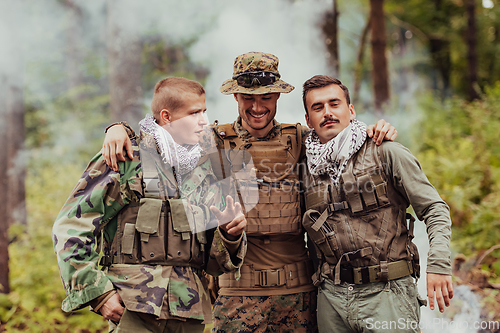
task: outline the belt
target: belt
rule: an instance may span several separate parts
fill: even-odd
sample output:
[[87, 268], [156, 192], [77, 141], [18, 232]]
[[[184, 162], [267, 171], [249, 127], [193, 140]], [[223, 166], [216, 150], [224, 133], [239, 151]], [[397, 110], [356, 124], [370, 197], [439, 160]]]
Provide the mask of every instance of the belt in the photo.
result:
[[234, 279], [234, 274], [224, 274], [219, 277], [219, 284], [221, 288], [265, 288], [286, 286], [286, 288], [292, 288], [308, 284], [311, 284], [311, 277], [313, 270], [311, 261], [304, 261], [291, 264], [287, 264], [282, 267], [274, 269], [255, 270], [251, 265], [243, 265], [240, 270], [240, 276], [239, 280]]
[[[341, 282], [345, 282], [351, 284], [362, 284], [380, 281], [388, 281], [393, 280], [413, 274], [413, 267], [410, 261], [400, 260], [395, 262], [391, 262], [386, 264], [387, 271], [386, 278], [380, 278], [383, 276], [381, 267], [386, 265], [378, 265], [361, 267], [343, 266], [340, 267], [340, 278]], [[334, 280], [335, 274], [335, 269], [330, 269], [328, 265], [325, 274], [331, 279]]]

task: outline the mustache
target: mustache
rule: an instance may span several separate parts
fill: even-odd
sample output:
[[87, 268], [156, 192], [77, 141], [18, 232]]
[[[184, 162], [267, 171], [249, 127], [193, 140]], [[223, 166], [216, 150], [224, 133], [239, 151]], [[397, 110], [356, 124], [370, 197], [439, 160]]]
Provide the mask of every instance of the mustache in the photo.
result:
[[324, 126], [325, 123], [329, 121], [339, 122], [339, 120], [338, 119], [333, 117], [334, 116], [330, 116], [326, 117], [320, 124], [320, 127]]

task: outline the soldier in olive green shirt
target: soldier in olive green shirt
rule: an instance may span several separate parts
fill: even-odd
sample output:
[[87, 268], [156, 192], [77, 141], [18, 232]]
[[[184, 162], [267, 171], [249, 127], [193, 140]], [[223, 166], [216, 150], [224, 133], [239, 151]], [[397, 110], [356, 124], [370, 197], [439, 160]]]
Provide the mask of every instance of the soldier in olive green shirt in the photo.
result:
[[441, 313], [453, 297], [450, 251], [451, 221], [448, 207], [427, 179], [415, 157], [402, 145], [392, 142], [383, 142], [379, 147], [366, 138], [366, 125], [356, 120], [356, 113], [350, 101], [348, 89], [338, 79], [318, 74], [304, 83], [303, 97], [307, 123], [313, 130], [305, 142], [309, 173], [304, 183], [306, 207], [303, 223], [317, 250], [320, 264], [313, 280], [318, 287], [318, 326], [320, 332], [419, 332], [420, 306], [426, 302], [419, 297], [413, 277], [419, 278], [418, 250], [413, 242], [413, 219], [405, 210], [411, 204], [418, 218], [426, 223], [430, 247], [427, 262], [427, 294], [432, 311], [436, 300]]

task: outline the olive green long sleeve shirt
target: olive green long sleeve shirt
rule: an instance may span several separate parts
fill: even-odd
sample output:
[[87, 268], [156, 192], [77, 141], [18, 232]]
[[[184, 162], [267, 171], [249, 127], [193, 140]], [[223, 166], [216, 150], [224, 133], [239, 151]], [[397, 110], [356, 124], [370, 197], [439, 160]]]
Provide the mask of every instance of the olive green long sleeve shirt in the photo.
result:
[[451, 219], [448, 205], [442, 200], [437, 191], [428, 180], [415, 156], [411, 153], [409, 149], [398, 143], [392, 142], [383, 142], [381, 148], [388, 172], [394, 186], [400, 193], [412, 206], [419, 220], [425, 222], [430, 246], [427, 259], [427, 273], [447, 274], [451, 276], [451, 254], [449, 249], [451, 234]]

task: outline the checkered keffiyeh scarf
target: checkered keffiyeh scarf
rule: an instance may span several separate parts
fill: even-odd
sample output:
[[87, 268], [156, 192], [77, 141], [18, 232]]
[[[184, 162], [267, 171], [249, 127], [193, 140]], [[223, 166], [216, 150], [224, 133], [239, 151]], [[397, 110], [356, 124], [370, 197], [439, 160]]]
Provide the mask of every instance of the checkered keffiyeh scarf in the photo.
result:
[[318, 175], [328, 173], [333, 183], [338, 184], [341, 175], [349, 159], [359, 150], [366, 140], [366, 124], [355, 119], [351, 123], [334, 138], [322, 145], [318, 136], [313, 129], [305, 141], [306, 148], [307, 162], [309, 170], [313, 175]]
[[142, 131], [153, 136], [162, 156], [163, 161], [175, 169], [178, 183], [181, 184], [181, 176], [186, 174], [195, 168], [201, 155], [201, 149], [199, 144], [188, 146], [184, 146], [177, 144], [167, 130], [157, 124], [154, 118], [150, 113], [144, 119], [139, 122]]

